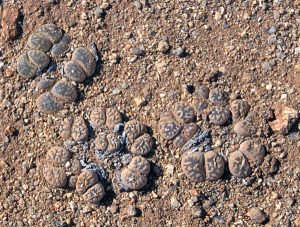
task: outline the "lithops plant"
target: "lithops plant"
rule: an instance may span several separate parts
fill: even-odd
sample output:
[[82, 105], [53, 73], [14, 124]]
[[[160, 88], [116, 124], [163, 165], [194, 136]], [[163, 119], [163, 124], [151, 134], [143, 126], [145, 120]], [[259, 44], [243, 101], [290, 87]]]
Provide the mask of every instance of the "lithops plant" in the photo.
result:
[[251, 168], [249, 163], [247, 159], [243, 153], [238, 150], [230, 154], [228, 161], [229, 169], [231, 174], [236, 177], [240, 178], [244, 178], [250, 175], [251, 173]]
[[181, 168], [185, 175], [191, 180], [196, 182], [200, 182], [205, 180], [205, 173], [204, 160], [204, 156], [203, 152], [187, 152], [182, 156], [181, 163]]
[[80, 162], [76, 159], [72, 158], [70, 151], [64, 148], [59, 146], [55, 146], [50, 149], [46, 154], [44, 166], [43, 171], [45, 180], [53, 187], [63, 188], [67, 186], [72, 187], [72, 183], [79, 173], [81, 169]]
[[112, 133], [102, 132], [98, 134], [95, 140], [95, 148], [106, 156], [109, 156], [115, 153], [120, 151], [122, 149], [121, 136], [116, 133]]
[[252, 167], [253, 168], [259, 167], [263, 162], [266, 154], [266, 152], [264, 147], [258, 139], [254, 140], [247, 140], [241, 143], [239, 149], [231, 154], [230, 155], [228, 161], [229, 169], [232, 175], [240, 178], [244, 178], [250, 175], [252, 171]]
[[182, 170], [187, 177], [189, 179], [196, 182], [200, 182], [206, 180], [204, 179], [213, 180], [217, 180], [222, 177], [225, 167], [225, 162], [222, 156], [213, 151], [210, 151], [205, 153], [198, 151], [188, 151], [183, 154], [181, 161], [181, 166]]
[[198, 132], [199, 128], [196, 123], [190, 123], [186, 125], [185, 125], [179, 135], [174, 138], [173, 142], [174, 146], [178, 148], [182, 148], [189, 140], [193, 138], [196, 133]]
[[68, 81], [60, 80], [52, 87], [51, 91], [52, 95], [60, 101], [60, 102], [71, 103], [75, 101], [77, 97], [77, 91], [75, 87], [70, 83]]
[[182, 126], [179, 125], [174, 118], [171, 113], [167, 112], [169, 113], [165, 114], [160, 118], [158, 128], [159, 126], [159, 132], [163, 139], [167, 140], [171, 140], [175, 138], [180, 132], [182, 130]]
[[265, 148], [258, 139], [248, 139], [241, 143], [239, 149], [245, 156], [249, 162], [251, 166], [252, 167], [256, 167], [260, 166], [263, 162], [266, 155], [266, 151]]
[[257, 130], [257, 128], [254, 123], [250, 120], [246, 119], [239, 121], [235, 124], [233, 129], [237, 136], [242, 137], [250, 137], [255, 134], [256, 134]]
[[124, 131], [126, 138], [127, 144], [127, 148], [131, 153], [134, 156], [139, 156], [139, 155], [143, 156], [148, 154], [152, 149], [154, 143], [151, 135], [147, 133], [147, 129], [146, 125], [139, 121], [135, 120], [131, 120], [131, 121], [126, 122], [124, 127]]
[[49, 65], [50, 59], [47, 54], [41, 51], [37, 50], [29, 50], [20, 55], [20, 56], [17, 61], [17, 70], [20, 75], [25, 78], [32, 78], [37, 75], [38, 72], [43, 70], [44, 69]]
[[92, 204], [97, 204], [102, 200], [105, 195], [105, 189], [102, 183], [100, 182], [98, 177], [95, 171], [93, 170], [88, 169], [84, 169], [78, 177], [76, 185], [76, 191], [80, 194], [81, 194], [84, 200], [85, 201]]
[[174, 105], [171, 111], [167, 112], [161, 116], [158, 124], [159, 132], [163, 139], [167, 140], [172, 141], [175, 147], [179, 148], [183, 147], [186, 142], [193, 138], [193, 136], [197, 133], [199, 129], [197, 125], [192, 122], [196, 117], [194, 108], [186, 102], [180, 101]]
[[82, 82], [87, 78], [85, 77], [90, 77], [95, 72], [96, 68], [96, 60], [93, 54], [87, 49], [83, 47], [79, 47], [74, 50], [72, 57], [70, 61], [65, 62], [64, 67], [64, 76], [71, 80], [75, 82]]
[[196, 114], [204, 120], [206, 120], [208, 114], [209, 100], [208, 101], [209, 94], [209, 90], [207, 86], [203, 85], [197, 85], [195, 89], [195, 93], [193, 97], [193, 101], [192, 104], [195, 110]]
[[87, 141], [87, 140], [89, 136], [89, 132], [88, 127], [84, 118], [82, 117], [76, 117], [74, 120], [74, 121], [71, 128], [71, 136], [74, 141], [79, 142]]
[[143, 134], [147, 133], [147, 130], [146, 125], [139, 121], [135, 120], [131, 120], [127, 122], [126, 123], [124, 129], [125, 134], [129, 144], [133, 143], [133, 141]]
[[36, 32], [46, 39], [50, 41], [50, 42], [54, 44], [54, 43], [58, 43], [61, 39], [63, 35], [63, 34], [60, 28], [59, 28], [54, 24], [44, 24], [38, 28]]
[[211, 89], [209, 93], [209, 100], [212, 104], [217, 105], [223, 105], [227, 103], [228, 101], [228, 93], [219, 88], [213, 88], [215, 89]]
[[64, 36], [62, 38], [58, 43], [54, 44], [51, 50], [51, 56], [55, 58], [57, 58], [62, 55], [68, 51], [70, 47], [69, 47], [71, 40], [70, 36], [66, 34], [64, 34]]
[[151, 150], [153, 146], [153, 138], [148, 134], [144, 134], [136, 139], [133, 143], [131, 147], [130, 151], [132, 155], [136, 156], [140, 155], [141, 156], [147, 155]]
[[36, 105], [39, 110], [45, 113], [52, 114], [56, 113], [63, 109], [63, 104], [57, 101], [50, 92], [47, 92], [42, 94], [37, 98], [36, 103]]
[[173, 115], [177, 122], [182, 125], [192, 122], [195, 118], [195, 111], [192, 106], [190, 106], [187, 102], [181, 101], [175, 104], [173, 109], [172, 110]]
[[245, 101], [241, 99], [238, 99], [231, 102], [230, 107], [232, 115], [233, 122], [237, 122], [241, 120], [245, 119], [250, 109], [250, 105]]
[[122, 123], [122, 118], [121, 114], [117, 109], [112, 107], [110, 108], [105, 108], [97, 107], [93, 109], [90, 114], [90, 119], [92, 126], [94, 129], [95, 130], [102, 129], [106, 127], [110, 130], [113, 130], [115, 127], [117, 125], [121, 123]]
[[77, 97], [77, 91], [75, 87], [69, 82], [65, 80], [61, 80], [57, 82], [56, 82], [50, 91], [50, 92], [46, 89], [50, 90], [50, 86], [45, 89], [46, 91], [39, 96], [36, 101], [36, 104], [39, 110], [45, 113], [51, 113], [53, 114], [58, 112], [63, 109], [66, 105], [71, 103], [75, 101]]
[[128, 166], [119, 171], [116, 172], [113, 181], [115, 190], [119, 191], [126, 190], [124, 191], [138, 190], [144, 187], [147, 183], [147, 177], [150, 171], [150, 165], [148, 161], [144, 158], [140, 156], [134, 156]]
[[63, 121], [63, 123], [60, 128], [60, 136], [65, 139], [70, 138], [72, 138], [74, 142], [75, 141], [81, 143], [79, 142], [84, 142], [88, 140], [89, 135], [89, 131], [88, 126], [84, 118], [80, 116], [74, 118], [72, 117], [65, 118]]
[[223, 125], [230, 119], [231, 115], [230, 110], [226, 108], [216, 106], [218, 107], [212, 107], [212, 108], [209, 114], [209, 118], [210, 122], [216, 125]]

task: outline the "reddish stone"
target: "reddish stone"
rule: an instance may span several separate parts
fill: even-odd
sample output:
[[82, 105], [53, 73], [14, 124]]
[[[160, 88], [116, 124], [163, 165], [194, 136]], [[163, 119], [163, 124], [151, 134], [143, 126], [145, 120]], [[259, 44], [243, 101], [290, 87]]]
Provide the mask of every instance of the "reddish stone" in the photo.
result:
[[18, 9], [11, 7], [7, 8], [4, 8], [2, 16], [1, 24], [2, 32], [4, 35], [6, 40], [9, 39], [14, 39], [18, 35], [17, 22], [19, 17], [19, 13]]
[[288, 134], [290, 130], [294, 124], [297, 120], [299, 115], [297, 110], [291, 108], [281, 104], [278, 104], [273, 107], [274, 111], [275, 109], [275, 114], [276, 120], [272, 122], [269, 124], [272, 129], [274, 132], [278, 132], [284, 134]]

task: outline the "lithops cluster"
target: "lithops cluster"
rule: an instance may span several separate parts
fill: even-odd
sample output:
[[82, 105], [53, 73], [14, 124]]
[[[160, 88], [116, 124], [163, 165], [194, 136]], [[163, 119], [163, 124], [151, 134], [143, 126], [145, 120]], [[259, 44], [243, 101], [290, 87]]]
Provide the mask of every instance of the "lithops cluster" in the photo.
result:
[[221, 126], [222, 125], [226, 124], [231, 117], [231, 113], [228, 107], [227, 108], [228, 102], [228, 93], [223, 90], [219, 88], [215, 88], [210, 90], [204, 85], [201, 85], [196, 87], [195, 94], [193, 98], [193, 106], [195, 109], [198, 116], [205, 120], [209, 119], [209, 120], [212, 124]]
[[147, 129], [146, 125], [139, 121], [135, 120], [131, 120], [131, 121], [126, 122], [124, 129], [125, 134], [126, 138], [127, 148], [133, 156], [142, 156], [146, 155], [152, 150], [153, 144], [153, 140], [152, 136], [147, 133]]
[[71, 157], [71, 152], [63, 147], [55, 146], [48, 151], [46, 155], [43, 171], [45, 180], [53, 187], [61, 188], [66, 187], [74, 188], [76, 180], [82, 168], [79, 160], [75, 159]]
[[99, 178], [94, 170], [86, 169], [84, 169], [78, 177], [77, 179], [76, 186], [76, 191], [80, 194], [82, 195], [84, 201], [85, 201], [92, 204], [97, 204], [101, 201], [105, 194], [105, 189], [103, 185], [99, 180]]
[[252, 169], [258, 167], [263, 163], [266, 152], [264, 147], [258, 139], [254, 139], [250, 140], [250, 139], [241, 143], [239, 149], [236, 151], [230, 154], [228, 161], [229, 169], [231, 174], [239, 178], [244, 178], [250, 175], [252, 171]]
[[82, 82], [87, 78], [85, 77], [90, 77], [95, 72], [96, 68], [96, 60], [93, 54], [87, 49], [83, 47], [78, 47], [73, 52], [71, 60], [64, 63], [64, 69], [63, 67], [64, 72], [64, 76], [70, 80], [76, 82]]
[[90, 116], [90, 121], [93, 128], [96, 134], [96, 137], [94, 141], [94, 144], [97, 151], [100, 155], [100, 152], [103, 157], [108, 157], [114, 154], [119, 152], [123, 148], [122, 139], [120, 133], [117, 129], [115, 130], [116, 126], [122, 123], [123, 121], [121, 113], [115, 108], [106, 108], [96, 107], [91, 111]]
[[36, 103], [37, 108], [41, 111], [45, 113], [53, 114], [58, 112], [68, 105], [75, 101], [77, 97], [77, 90], [75, 86], [74, 86], [69, 82], [64, 79], [63, 79], [58, 81], [58, 82], [54, 84], [50, 90], [48, 86], [48, 88], [44, 89], [44, 93], [43, 93], [37, 98]]
[[147, 177], [150, 171], [150, 164], [147, 159], [141, 156], [136, 156], [134, 157], [133, 157], [128, 166], [119, 171], [116, 172], [113, 181], [113, 185], [116, 191], [123, 191], [138, 190], [144, 187], [147, 183]]
[[211, 180], [215, 180], [219, 179], [223, 175], [225, 167], [225, 162], [222, 156], [213, 151], [209, 151], [204, 153], [199, 151], [188, 151], [183, 154], [181, 161], [181, 166], [182, 170], [187, 177], [191, 180], [196, 182], [200, 182], [205, 180], [206, 179]]
[[53, 24], [45, 24], [38, 28], [35, 33], [31, 34], [28, 39], [27, 44], [27, 50], [19, 56], [17, 63], [17, 70], [20, 75], [25, 78], [32, 78], [37, 75], [40, 71], [44, 70], [50, 63], [50, 58], [48, 54], [47, 54], [50, 50], [52, 57], [57, 57], [64, 53], [69, 49], [70, 37], [62, 32], [62, 30]]
[[158, 126], [160, 135], [166, 140], [172, 141], [176, 148], [181, 148], [188, 141], [197, 133], [199, 129], [197, 125], [193, 121], [196, 117], [194, 108], [184, 101], [180, 101], [175, 104], [171, 111], [164, 114], [160, 117], [159, 124]]
[[62, 125], [60, 129], [60, 136], [65, 139], [68, 138], [72, 138], [73, 140], [74, 141], [79, 142], [83, 142], [88, 140], [89, 135], [89, 131], [88, 127], [84, 118], [79, 116], [79, 117], [72, 118], [74, 117], [67, 118], [64, 120]]

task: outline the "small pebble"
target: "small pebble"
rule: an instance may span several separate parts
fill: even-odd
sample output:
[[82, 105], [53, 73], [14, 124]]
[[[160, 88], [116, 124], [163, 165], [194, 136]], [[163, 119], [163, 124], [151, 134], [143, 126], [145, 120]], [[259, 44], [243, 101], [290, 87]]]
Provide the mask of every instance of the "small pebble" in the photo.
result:
[[157, 50], [160, 52], [164, 53], [169, 52], [167, 51], [171, 48], [170, 47], [167, 42], [163, 41], [160, 41], [158, 44]]
[[136, 217], [138, 213], [137, 209], [133, 206], [131, 205], [129, 205], [127, 209], [127, 213], [128, 217]]
[[112, 95], [117, 95], [121, 93], [121, 90], [118, 88], [114, 88], [112, 92]]
[[180, 57], [184, 57], [186, 54], [186, 52], [184, 48], [180, 47], [178, 48], [173, 50], [172, 53], [174, 55]]
[[251, 208], [247, 213], [247, 215], [254, 223], [258, 224], [262, 224], [268, 221], [268, 216], [265, 212], [260, 209], [256, 207], [255, 208]]
[[173, 209], [177, 209], [181, 207], [181, 203], [174, 197], [171, 197], [171, 201], [170, 202], [172, 210]]

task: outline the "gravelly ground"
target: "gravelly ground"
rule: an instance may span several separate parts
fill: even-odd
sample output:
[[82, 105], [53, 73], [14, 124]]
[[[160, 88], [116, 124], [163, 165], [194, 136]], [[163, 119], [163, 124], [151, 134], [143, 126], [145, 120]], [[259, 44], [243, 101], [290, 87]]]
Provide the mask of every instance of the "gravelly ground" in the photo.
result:
[[[0, 19], [4, 20], [2, 9], [16, 7], [21, 14], [19, 20], [22, 30], [16, 40], [7, 40], [3, 26], [0, 38], [0, 95], [1, 99], [0, 164], [0, 226], [199, 226], [259, 226], [248, 212], [252, 207], [260, 207], [267, 215], [266, 224], [270, 226], [300, 226], [300, 164], [300, 139], [298, 121], [287, 136], [270, 131], [269, 122], [274, 119], [273, 112], [277, 102], [299, 111], [300, 84], [299, 75], [300, 34], [299, 27], [300, 1], [263, 0], [243, 1], [178, 1], [111, 1], [107, 2], [97, 1], [18, 1], [8, 0], [1, 3]], [[137, 119], [149, 126], [156, 141], [156, 148], [148, 157], [153, 166], [145, 190], [115, 195], [110, 186], [107, 195], [99, 207], [91, 206], [83, 202], [76, 191], [50, 188], [43, 178], [42, 170], [44, 156], [51, 147], [65, 142], [59, 135], [59, 127], [66, 116], [86, 116], [94, 106], [116, 107], [129, 119]], [[248, 102], [257, 119], [255, 123], [259, 128], [258, 135], [267, 149], [267, 153], [278, 159], [281, 165], [277, 174], [268, 174], [268, 169], [259, 168], [248, 178], [241, 180], [232, 177], [227, 170], [223, 177], [215, 182], [207, 181], [196, 184], [187, 180], [180, 167], [180, 152], [162, 139], [158, 132], [158, 121], [161, 114], [172, 107], [179, 100], [191, 101], [192, 95], [186, 90], [186, 85], [195, 85], [199, 83], [205, 84], [210, 88], [219, 87], [232, 94], [236, 94]], [[58, 25], [72, 38], [71, 51], [78, 46], [88, 46], [94, 41], [101, 54], [101, 69], [94, 76], [78, 86], [80, 98], [68, 108], [55, 115], [46, 115], [39, 112], [34, 104], [38, 95], [37, 84], [43, 77], [60, 78], [59, 70], [28, 80], [21, 78], [16, 71], [16, 62], [26, 43], [28, 37], [39, 25], [52, 22]], [[211, 130], [214, 151], [229, 153], [237, 149], [241, 141], [233, 131], [233, 123], [221, 127], [198, 121], [201, 128]], [[140, 108], [133, 99], [137, 97], [145, 97], [150, 101]], [[87, 156], [89, 161], [98, 162], [92, 151], [92, 140]], [[82, 145], [76, 145], [75, 149], [79, 158], [84, 154]], [[70, 53], [57, 61], [58, 66], [71, 57]], [[166, 53], [162, 53], [159, 42], [165, 42]], [[114, 172], [107, 168], [110, 178]]]

